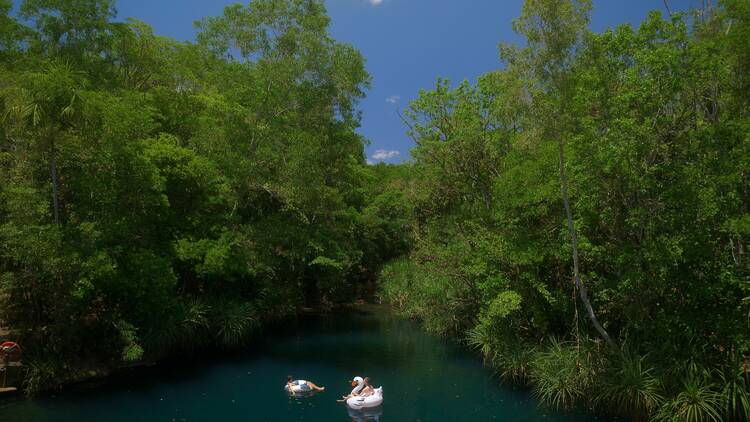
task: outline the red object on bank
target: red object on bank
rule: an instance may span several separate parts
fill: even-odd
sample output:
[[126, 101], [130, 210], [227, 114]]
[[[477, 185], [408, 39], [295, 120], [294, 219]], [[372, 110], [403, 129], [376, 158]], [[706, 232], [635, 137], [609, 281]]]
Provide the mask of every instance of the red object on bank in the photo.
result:
[[16, 343], [11, 341], [7, 341], [0, 344], [0, 353], [3, 354], [7, 361], [16, 361], [20, 359], [21, 353], [21, 347]]

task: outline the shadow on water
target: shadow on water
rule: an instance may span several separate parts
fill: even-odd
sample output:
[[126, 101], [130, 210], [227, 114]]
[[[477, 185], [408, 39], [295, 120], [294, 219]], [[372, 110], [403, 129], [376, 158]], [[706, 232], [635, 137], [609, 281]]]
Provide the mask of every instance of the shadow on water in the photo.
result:
[[[3, 420], [45, 421], [156, 421], [248, 420], [259, 421], [299, 420], [312, 421], [486, 421], [499, 420], [532, 421], [542, 420], [557, 421], [594, 420], [581, 414], [560, 414], [540, 409], [529, 394], [501, 386], [482, 365], [480, 359], [457, 344], [428, 336], [414, 323], [397, 318], [384, 308], [367, 306], [353, 312], [324, 316], [308, 316], [274, 325], [243, 350], [232, 352], [210, 352], [170, 361], [155, 367], [131, 371], [101, 382], [84, 384], [53, 397], [0, 404]], [[378, 408], [354, 411], [335, 401], [351, 389], [350, 380], [354, 375], [371, 376], [374, 385], [384, 387], [384, 404]], [[287, 373], [326, 386], [325, 392], [303, 397], [291, 397], [282, 390]]]

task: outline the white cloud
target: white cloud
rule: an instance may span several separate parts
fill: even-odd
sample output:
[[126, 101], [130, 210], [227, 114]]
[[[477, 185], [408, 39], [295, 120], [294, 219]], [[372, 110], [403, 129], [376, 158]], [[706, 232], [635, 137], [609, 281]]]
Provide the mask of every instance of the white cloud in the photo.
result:
[[386, 102], [392, 104], [397, 104], [400, 100], [402, 98], [398, 95], [392, 95], [386, 98]]
[[370, 4], [374, 6], [378, 6], [383, 3], [384, 0], [369, 0]]
[[371, 156], [371, 160], [382, 161], [396, 157], [400, 155], [400, 152], [396, 150], [388, 150], [380, 149], [375, 151], [375, 153]]

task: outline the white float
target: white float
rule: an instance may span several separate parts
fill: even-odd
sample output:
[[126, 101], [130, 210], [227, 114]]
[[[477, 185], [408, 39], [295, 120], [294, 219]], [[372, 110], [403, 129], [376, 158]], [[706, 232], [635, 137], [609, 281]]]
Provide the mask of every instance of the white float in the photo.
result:
[[[346, 400], [346, 403], [348, 407], [354, 410], [359, 410], [373, 408], [380, 406], [383, 402], [383, 391], [382, 386], [373, 390], [373, 394], [365, 397], [357, 396], [353, 396]], [[354, 380], [357, 384], [354, 390], [352, 390], [352, 394], [358, 394], [364, 387], [364, 380], [360, 377], [355, 377]]]
[[287, 383], [284, 387], [284, 390], [289, 393], [306, 393], [314, 390], [309, 386], [305, 380], [293, 380], [292, 383], [292, 391], [289, 390], [289, 386]]
[[372, 408], [368, 408], [357, 410], [352, 409], [347, 406], [346, 408], [348, 416], [351, 418], [352, 422], [379, 422], [383, 414], [383, 407], [381, 406], [376, 407]]

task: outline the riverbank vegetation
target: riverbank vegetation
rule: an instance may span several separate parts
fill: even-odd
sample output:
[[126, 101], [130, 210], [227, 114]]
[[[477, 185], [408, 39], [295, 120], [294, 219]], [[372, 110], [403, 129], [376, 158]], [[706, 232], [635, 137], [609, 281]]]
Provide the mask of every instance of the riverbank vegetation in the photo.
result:
[[421, 92], [403, 115], [416, 146], [403, 189], [413, 216], [413, 246], [408, 256], [388, 264], [381, 274], [383, 296], [405, 313], [422, 320], [429, 331], [464, 339], [478, 349], [504, 380], [531, 388], [544, 403], [563, 410], [578, 406], [641, 420], [748, 420], [750, 416], [750, 337], [747, 300], [750, 290], [750, 258], [747, 254], [750, 224], [750, 1], [728, 0], [690, 13], [668, 16], [653, 12], [637, 27], [625, 25], [598, 33], [588, 31], [590, 0], [527, 0], [513, 27], [526, 41], [523, 46], [500, 46], [504, 69], [483, 75], [474, 83], [439, 80], [434, 90]]
[[11, 0], [0, 0], [0, 256], [0, 324], [11, 327], [15, 339], [24, 346], [28, 391], [49, 388], [75, 377], [82, 369], [109, 368], [200, 348], [239, 345], [266, 321], [293, 314], [302, 306], [328, 306], [355, 298], [361, 285], [372, 282], [381, 262], [405, 251], [392, 192], [382, 196], [365, 162], [356, 106], [370, 82], [362, 56], [351, 46], [334, 41], [328, 34], [329, 19], [321, 2], [256, 0], [247, 6], [229, 6], [223, 15], [198, 21], [197, 42], [182, 42], [156, 35], [147, 24], [135, 20], [117, 21], [114, 1], [25, 0], [13, 15]]
[[456, 85], [440, 78], [434, 90], [421, 92], [402, 114], [406, 129], [415, 142], [411, 161], [397, 166], [365, 164], [357, 105], [371, 81], [359, 51], [330, 37], [324, 4], [309, 0], [257, 0], [200, 21], [195, 43], [160, 37], [143, 21], [117, 21], [113, 0], [24, 0], [15, 14], [9, 0], [0, 0], [0, 321], [25, 348], [26, 391], [50, 388], [85, 369], [126, 365], [207, 347], [236, 347], [268, 321], [289, 316], [310, 305], [328, 307], [357, 298], [379, 275], [381, 295], [405, 314], [420, 319], [430, 332], [461, 339], [479, 350], [504, 381], [531, 388], [545, 404], [562, 409], [581, 407], [643, 420], [748, 420], [750, 409], [750, 255], [750, 2], [729, 0], [687, 14], [650, 14], [637, 28], [627, 25], [597, 33], [587, 30], [591, 3], [585, 0], [527, 0], [514, 29], [527, 40], [522, 46], [501, 45], [502, 69]]

